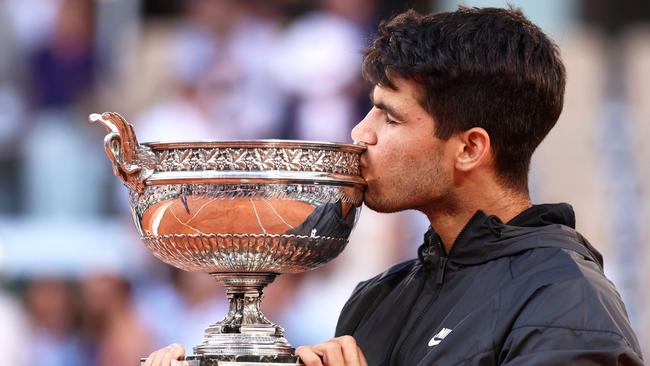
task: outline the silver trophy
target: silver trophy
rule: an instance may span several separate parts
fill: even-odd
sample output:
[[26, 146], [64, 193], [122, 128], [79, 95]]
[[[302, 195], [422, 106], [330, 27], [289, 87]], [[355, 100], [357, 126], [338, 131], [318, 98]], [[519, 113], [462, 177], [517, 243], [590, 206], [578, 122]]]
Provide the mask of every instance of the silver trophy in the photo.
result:
[[229, 310], [224, 319], [207, 327], [202, 342], [193, 348], [194, 354], [185, 358], [191, 365], [202, 366], [286, 365], [299, 363], [294, 350], [285, 338], [283, 328], [267, 319], [260, 309], [263, 288], [282, 273], [297, 273], [313, 269], [328, 262], [341, 253], [356, 222], [362, 202], [365, 183], [360, 174], [359, 159], [365, 148], [358, 145], [278, 140], [175, 142], [139, 144], [132, 126], [118, 113], [90, 114], [90, 122], [100, 122], [107, 130], [104, 146], [115, 173], [130, 190], [130, 207], [137, 230], [148, 249], [159, 259], [182, 270], [209, 273], [226, 288]]

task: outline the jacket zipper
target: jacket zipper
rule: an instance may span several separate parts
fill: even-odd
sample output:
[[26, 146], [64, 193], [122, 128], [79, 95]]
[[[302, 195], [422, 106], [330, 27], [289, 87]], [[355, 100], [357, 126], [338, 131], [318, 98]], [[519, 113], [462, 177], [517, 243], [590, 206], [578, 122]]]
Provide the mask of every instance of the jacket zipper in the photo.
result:
[[[448, 256], [441, 255], [439, 259], [437, 272], [436, 277], [436, 282], [435, 282], [438, 286], [440, 288], [444, 282], [444, 278], [446, 270], [447, 265], [449, 260], [449, 256], [453, 253], [455, 248], [461, 240], [466, 234], [470, 227], [472, 222], [475, 220], [473, 216], [465, 225], [457, 237], [452, 247]], [[439, 237], [437, 239], [440, 248], [444, 248]], [[444, 254], [444, 249], [442, 250]]]
[[436, 234], [435, 239], [435, 246], [437, 250], [438, 254], [438, 263], [435, 283], [439, 290], [444, 282], [444, 277], [447, 264], [449, 258], [446, 253], [440, 236]]
[[448, 259], [447, 257], [440, 257], [439, 260], [438, 264], [438, 268], [436, 280], [436, 284], [440, 287], [443, 283], [444, 281], [444, 277]]
[[[437, 301], [444, 283], [444, 273], [446, 269], [448, 258], [444, 255], [445, 253], [440, 237], [436, 234], [435, 241], [436, 248], [439, 256], [435, 283], [436, 285], [436, 291], [418, 316], [413, 324], [413, 326], [417, 325], [428, 309]], [[388, 360], [387, 364], [389, 365], [393, 364], [394, 356], [399, 354], [399, 349], [401, 349], [408, 338], [408, 335], [404, 335], [398, 339], [393, 348], [398, 352], [393, 352], [388, 355]]]

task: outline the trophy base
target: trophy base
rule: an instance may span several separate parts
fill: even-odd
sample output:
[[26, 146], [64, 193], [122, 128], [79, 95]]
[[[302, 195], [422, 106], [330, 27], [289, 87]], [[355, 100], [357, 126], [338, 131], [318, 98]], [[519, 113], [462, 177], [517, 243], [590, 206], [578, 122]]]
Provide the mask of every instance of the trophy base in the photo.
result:
[[[267, 356], [245, 355], [236, 356], [232, 355], [191, 355], [184, 358], [186, 360], [189, 366], [278, 366], [301, 365], [297, 356], [279, 355]], [[145, 359], [141, 359], [141, 366], [144, 365]]]

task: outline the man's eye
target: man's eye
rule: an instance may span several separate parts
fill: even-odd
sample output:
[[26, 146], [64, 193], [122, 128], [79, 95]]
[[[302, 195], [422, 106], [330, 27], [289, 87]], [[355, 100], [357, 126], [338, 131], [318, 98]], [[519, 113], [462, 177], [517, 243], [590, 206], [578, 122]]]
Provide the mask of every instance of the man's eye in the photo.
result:
[[386, 124], [391, 125], [398, 125], [399, 123], [387, 117], [386, 120]]

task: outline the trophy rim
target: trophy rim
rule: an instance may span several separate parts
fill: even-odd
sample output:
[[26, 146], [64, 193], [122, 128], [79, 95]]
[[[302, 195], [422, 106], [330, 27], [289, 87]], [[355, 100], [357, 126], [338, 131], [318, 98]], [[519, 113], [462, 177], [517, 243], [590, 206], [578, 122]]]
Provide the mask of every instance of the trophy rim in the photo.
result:
[[146, 234], [141, 236], [141, 238], [148, 239], [152, 239], [161, 238], [165, 239], [186, 237], [191, 238], [210, 238], [215, 237], [222, 238], [281, 238], [304, 239], [317, 239], [321, 240], [347, 242], [350, 238], [345, 238], [329, 236], [316, 236], [296, 234], [283, 234], [253, 233], [205, 233], [201, 234], [191, 233], [185, 234], [162, 234], [156, 235]]
[[193, 149], [198, 148], [289, 148], [312, 149], [318, 149], [338, 151], [354, 153], [361, 153], [365, 151], [366, 147], [360, 144], [318, 141], [300, 140], [268, 139], [252, 139], [248, 140], [207, 140], [185, 141], [153, 141], [140, 144], [148, 147], [153, 150]]
[[364, 189], [367, 185], [366, 181], [362, 177], [350, 175], [316, 172], [291, 172], [274, 170], [266, 171], [240, 171], [226, 170], [222, 171], [210, 170], [199, 171], [157, 172], [152, 174], [145, 182], [146, 186], [176, 184], [208, 184], [212, 183], [219, 184], [321, 184], [328, 185], [357, 187]]

